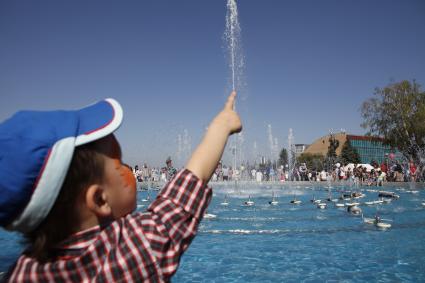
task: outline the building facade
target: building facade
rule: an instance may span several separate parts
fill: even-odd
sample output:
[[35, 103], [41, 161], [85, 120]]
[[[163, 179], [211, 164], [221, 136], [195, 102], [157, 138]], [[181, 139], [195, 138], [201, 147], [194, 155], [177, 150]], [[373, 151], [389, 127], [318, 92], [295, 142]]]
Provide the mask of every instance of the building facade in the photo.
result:
[[[362, 163], [370, 163], [373, 161], [380, 163], [384, 162], [388, 157], [389, 154], [396, 151], [391, 149], [388, 145], [383, 145], [383, 139], [374, 137], [354, 135], [350, 135], [345, 133], [337, 133], [332, 135], [334, 139], [338, 140], [339, 144], [336, 150], [338, 157], [341, 153], [342, 148], [345, 142], [348, 140], [353, 148], [355, 148], [360, 157]], [[304, 151], [305, 153], [326, 155], [328, 151], [330, 135], [327, 135], [316, 140]]]
[[385, 161], [385, 160], [392, 151], [389, 145], [383, 145], [383, 139], [365, 136], [347, 135], [347, 139], [348, 139], [352, 147], [354, 147], [359, 155], [362, 163], [372, 163], [370, 162], [375, 161], [380, 164]]

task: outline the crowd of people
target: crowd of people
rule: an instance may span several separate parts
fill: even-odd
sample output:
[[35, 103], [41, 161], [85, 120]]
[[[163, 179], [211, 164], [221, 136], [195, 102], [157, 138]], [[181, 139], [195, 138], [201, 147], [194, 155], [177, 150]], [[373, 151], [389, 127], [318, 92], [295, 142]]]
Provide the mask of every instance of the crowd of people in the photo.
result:
[[[238, 181], [243, 180], [260, 182], [267, 181], [271, 182], [300, 181], [320, 182], [325, 181], [349, 181], [361, 185], [382, 185], [386, 182], [413, 182], [425, 180], [425, 167], [422, 168], [413, 162], [402, 162], [394, 161], [389, 164], [384, 162], [379, 165], [375, 161], [370, 164], [348, 164], [344, 165], [339, 163], [334, 164], [329, 170], [317, 170], [308, 167], [305, 163], [297, 164], [291, 169], [282, 165], [278, 166], [268, 165], [253, 165], [229, 166], [220, 162], [212, 176], [211, 181], [216, 182]], [[166, 161], [166, 166], [161, 168], [155, 167], [149, 167], [146, 163], [140, 168], [137, 164], [132, 170], [138, 182], [165, 182], [171, 179], [177, 171], [172, 164], [170, 156]]]
[[150, 167], [145, 163], [140, 169], [138, 165], [133, 166], [135, 168], [130, 167], [138, 183], [149, 182], [166, 182], [170, 180], [174, 177], [178, 170], [173, 166], [171, 157], [168, 157], [166, 161], [166, 166], [161, 168], [155, 167]]
[[294, 179], [304, 181], [338, 181], [342, 180], [351, 181], [357, 184], [370, 186], [373, 185], [382, 186], [384, 182], [414, 182], [423, 180], [423, 171], [419, 170], [419, 166], [413, 162], [403, 163], [397, 161], [390, 164], [384, 162], [380, 164], [373, 162], [370, 164], [348, 164], [344, 166], [337, 162], [330, 170], [320, 170], [322, 171], [309, 170], [302, 165], [294, 169]]
[[[371, 164], [343, 164], [337, 163], [327, 170], [317, 170], [308, 167], [305, 163], [295, 164], [291, 170], [287, 166], [270, 164], [231, 166], [219, 162], [217, 167], [211, 178], [211, 182], [224, 182], [246, 180], [244, 181], [268, 182], [303, 181], [318, 182], [329, 181], [333, 182], [338, 181], [346, 181], [361, 185], [373, 186], [371, 185], [381, 186], [386, 182], [416, 182], [425, 180], [425, 167], [422, 167], [412, 161], [408, 162], [400, 162], [395, 160], [389, 163], [385, 162], [379, 164], [375, 162], [371, 162]], [[146, 163], [142, 166], [135, 165], [133, 171], [134, 175], [139, 183], [148, 182], [166, 182], [172, 178], [177, 171], [172, 163], [171, 156], [166, 159], [166, 166], [161, 168], [155, 167], [149, 167]]]
[[381, 185], [385, 182], [414, 182], [424, 180], [424, 169], [411, 161], [410, 163], [392, 162], [391, 164], [383, 163], [380, 165], [375, 162], [371, 164], [348, 164], [344, 166], [339, 163], [334, 164], [329, 170], [317, 170], [310, 168], [304, 163], [296, 164], [293, 169], [289, 169], [283, 166], [242, 166], [235, 170], [231, 167], [219, 164], [212, 179], [214, 181], [242, 180], [265, 181], [319, 181], [350, 181], [362, 185]]

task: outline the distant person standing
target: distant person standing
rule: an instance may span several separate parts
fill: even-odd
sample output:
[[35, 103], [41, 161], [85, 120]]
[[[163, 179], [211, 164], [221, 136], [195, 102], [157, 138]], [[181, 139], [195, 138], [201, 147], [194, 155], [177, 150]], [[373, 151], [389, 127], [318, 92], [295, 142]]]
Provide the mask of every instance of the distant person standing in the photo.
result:
[[385, 172], [381, 170], [381, 172], [377, 179], [377, 186], [383, 186], [383, 184], [386, 180], [386, 172]]
[[381, 172], [383, 172], [387, 173], [388, 167], [387, 169], [387, 165], [383, 160], [380, 166], [381, 170]]
[[323, 170], [320, 172], [320, 179], [319, 177], [320, 181], [326, 181], [328, 176], [327, 177], [327, 172]]
[[144, 182], [148, 182], [150, 178], [150, 171], [146, 163], [145, 162], [142, 168], [141, 173], [141, 174]]
[[413, 161], [410, 161], [409, 165], [410, 177], [410, 181], [415, 183], [416, 179], [417, 168]]
[[256, 181], [258, 182], [262, 182], [263, 176], [263, 175], [261, 171], [262, 170], [258, 170], [256, 173]]
[[255, 168], [254, 167], [251, 171], [251, 179], [254, 180], [256, 179], [256, 172], [257, 172]]
[[166, 161], [166, 177], [167, 181], [171, 180], [175, 175], [177, 172], [176, 168], [174, 168], [172, 164], [172, 160], [171, 157], [168, 157]]
[[271, 181], [275, 181], [275, 177], [276, 175], [275, 171], [272, 166], [271, 168], [270, 166], [269, 173], [269, 180]]
[[234, 169], [231, 167], [229, 167], [228, 176], [228, 180], [233, 180], [234, 174]]
[[224, 165], [222, 170], [223, 174], [223, 181], [228, 181], [229, 179], [229, 168], [225, 165]]
[[141, 171], [138, 166], [139, 165], [135, 165], [133, 172], [134, 175], [137, 181], [138, 182], [142, 182]]

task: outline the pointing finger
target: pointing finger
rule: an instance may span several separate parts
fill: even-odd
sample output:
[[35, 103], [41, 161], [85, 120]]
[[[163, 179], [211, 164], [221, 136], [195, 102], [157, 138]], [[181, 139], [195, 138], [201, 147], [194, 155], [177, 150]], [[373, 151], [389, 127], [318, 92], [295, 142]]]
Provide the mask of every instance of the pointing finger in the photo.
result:
[[233, 91], [232, 92], [228, 98], [226, 103], [225, 106], [226, 109], [230, 109], [232, 110], [234, 109], [234, 105], [235, 101], [236, 93], [237, 92]]

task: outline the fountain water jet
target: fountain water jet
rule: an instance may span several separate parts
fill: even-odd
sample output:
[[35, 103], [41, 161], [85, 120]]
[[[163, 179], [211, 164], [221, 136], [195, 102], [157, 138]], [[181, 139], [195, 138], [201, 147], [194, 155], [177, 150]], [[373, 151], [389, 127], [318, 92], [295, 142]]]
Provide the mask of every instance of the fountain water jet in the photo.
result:
[[279, 149], [278, 142], [277, 138], [273, 136], [272, 127], [269, 123], [268, 128], [268, 138], [270, 150], [271, 157], [270, 155], [270, 160], [275, 167], [276, 165], [276, 161], [278, 157], [278, 151]]
[[227, 3], [226, 26], [224, 37], [227, 43], [230, 60], [229, 66], [231, 70], [232, 86], [232, 90], [235, 90], [239, 88], [241, 83], [240, 78], [242, 74], [242, 69], [244, 64], [243, 60], [243, 56], [241, 51], [241, 30], [238, 17], [238, 12], [236, 0], [228, 0]]
[[176, 166], [182, 166], [182, 163], [190, 157], [192, 150], [191, 137], [187, 129], [183, 129], [183, 134], [178, 134], [177, 137], [177, 149], [176, 154], [177, 162]]
[[293, 150], [294, 144], [294, 139], [293, 132], [292, 128], [289, 129], [288, 140], [288, 168], [289, 174], [288, 172], [289, 178], [289, 180], [292, 180], [292, 176], [295, 163], [295, 151]]
[[[239, 24], [238, 13], [237, 5], [236, 0], [227, 0], [226, 27], [224, 35], [224, 38], [227, 43], [227, 48], [229, 53], [230, 61], [229, 65], [231, 74], [232, 91], [240, 90], [243, 65], [244, 65], [241, 44], [241, 29]], [[237, 166], [237, 147], [240, 142], [237, 135], [236, 137], [233, 137], [233, 145], [232, 149], [233, 157], [233, 170], [236, 170]], [[234, 184], [237, 186], [237, 183]]]

